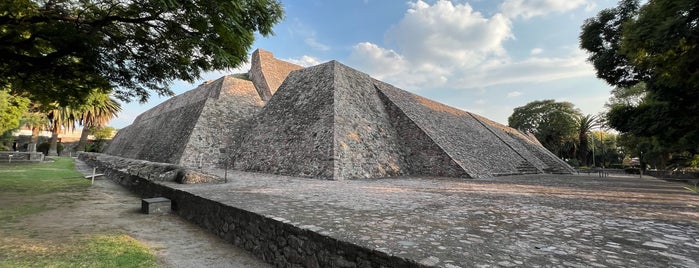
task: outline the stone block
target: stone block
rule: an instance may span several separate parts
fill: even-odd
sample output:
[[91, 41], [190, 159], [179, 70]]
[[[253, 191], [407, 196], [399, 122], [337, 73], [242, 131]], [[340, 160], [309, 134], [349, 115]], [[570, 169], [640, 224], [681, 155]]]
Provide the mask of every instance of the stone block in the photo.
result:
[[141, 211], [146, 214], [168, 214], [171, 210], [171, 202], [168, 198], [161, 197], [142, 199], [142, 206]]

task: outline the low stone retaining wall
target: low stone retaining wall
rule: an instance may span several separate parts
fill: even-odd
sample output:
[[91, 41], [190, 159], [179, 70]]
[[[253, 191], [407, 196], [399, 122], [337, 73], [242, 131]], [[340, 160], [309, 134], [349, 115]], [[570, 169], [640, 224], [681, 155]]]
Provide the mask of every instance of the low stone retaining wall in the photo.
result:
[[105, 176], [139, 194], [144, 198], [165, 197], [171, 200], [173, 212], [187, 220], [204, 228], [233, 244], [250, 252], [264, 261], [274, 264], [278, 267], [340, 267], [351, 268], [416, 267], [428, 267], [412, 260], [394, 256], [331, 237], [322, 235], [314, 231], [312, 227], [294, 225], [285, 219], [268, 217], [249, 211], [230, 206], [181, 190], [168, 187], [164, 181], [177, 181], [176, 177], [169, 175], [174, 170], [182, 170], [183, 168], [175, 165], [128, 159], [92, 153], [81, 153], [80, 159], [91, 165], [100, 168]]
[[0, 151], [0, 161], [5, 162], [11, 162], [9, 161], [15, 162], [38, 161], [42, 161], [43, 159], [43, 153], [39, 152], [26, 152], [6, 151]]

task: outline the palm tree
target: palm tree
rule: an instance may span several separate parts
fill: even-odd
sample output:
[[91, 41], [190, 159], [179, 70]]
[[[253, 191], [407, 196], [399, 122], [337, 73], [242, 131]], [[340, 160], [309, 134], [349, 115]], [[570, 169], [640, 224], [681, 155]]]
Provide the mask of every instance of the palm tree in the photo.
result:
[[22, 119], [22, 125], [26, 126], [31, 128], [32, 134], [27, 150], [29, 152], [36, 152], [38, 141], [39, 132], [48, 124], [48, 120], [45, 114], [38, 111], [38, 105], [34, 104], [23, 116]]
[[111, 119], [117, 116], [117, 113], [121, 111], [121, 105], [107, 94], [101, 92], [93, 91], [88, 98], [85, 104], [77, 108], [78, 119], [79, 123], [84, 127], [77, 147], [77, 151], [84, 151], [86, 146], [88, 134], [93, 130], [100, 127], [104, 127]]
[[579, 143], [578, 150], [578, 154], [581, 165], [588, 165], [588, 157], [589, 151], [588, 142], [588, 133], [595, 127], [599, 126], [599, 121], [597, 116], [588, 114], [577, 118], [577, 127]]
[[49, 150], [47, 154], [49, 156], [58, 156], [57, 145], [58, 135], [61, 130], [66, 130], [70, 129], [73, 130], [78, 117], [76, 110], [70, 107], [56, 107], [48, 111], [47, 116], [49, 120], [49, 124], [48, 126], [52, 133]]

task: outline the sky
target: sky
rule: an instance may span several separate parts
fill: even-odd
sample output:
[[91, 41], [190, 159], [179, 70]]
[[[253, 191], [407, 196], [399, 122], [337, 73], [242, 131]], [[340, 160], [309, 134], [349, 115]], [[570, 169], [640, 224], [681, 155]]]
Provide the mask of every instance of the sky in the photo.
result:
[[[514, 108], [522, 106], [532, 101], [548, 99], [571, 102], [585, 114], [596, 114], [602, 111], [612, 88], [603, 81], [596, 78], [594, 68], [586, 60], [587, 54], [578, 47], [580, 28], [585, 19], [595, 16], [599, 11], [617, 5], [617, 0], [502, 0], [438, 1], [352, 0], [327, 1], [315, 0], [282, 1], [285, 11], [285, 19], [274, 27], [275, 35], [266, 37], [258, 36], [250, 51], [259, 48], [272, 52], [277, 58], [305, 66], [310, 66], [334, 60], [408, 91], [460, 109], [478, 114], [505, 125]], [[132, 123], [135, 117], [169, 98], [153, 95], [148, 103], [140, 105], [137, 101], [122, 104], [123, 111], [109, 125], [120, 129]], [[175, 80], [170, 88], [177, 94], [190, 90], [205, 81], [215, 79], [228, 74], [245, 72], [250, 68], [248, 63], [237, 69], [207, 73], [193, 84]]]

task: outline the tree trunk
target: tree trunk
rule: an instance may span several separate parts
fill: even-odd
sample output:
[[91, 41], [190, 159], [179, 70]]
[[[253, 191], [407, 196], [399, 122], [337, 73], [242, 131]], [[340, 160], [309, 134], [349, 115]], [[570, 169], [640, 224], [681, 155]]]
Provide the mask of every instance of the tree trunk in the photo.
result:
[[30, 141], [30, 142], [28, 145], [27, 151], [30, 152], [36, 152], [37, 150], [38, 139], [40, 130], [39, 127], [33, 126], [32, 129], [32, 135]]
[[49, 150], [47, 155], [50, 156], [58, 156], [57, 147], [58, 132], [60, 129], [60, 127], [54, 124], [54, 126], [52, 130], [52, 135], [50, 141], [50, 145]]
[[92, 128], [84, 127], [82, 131], [81, 136], [76, 148], [76, 152], [84, 152], [86, 147], [88, 136], [88, 135]]

